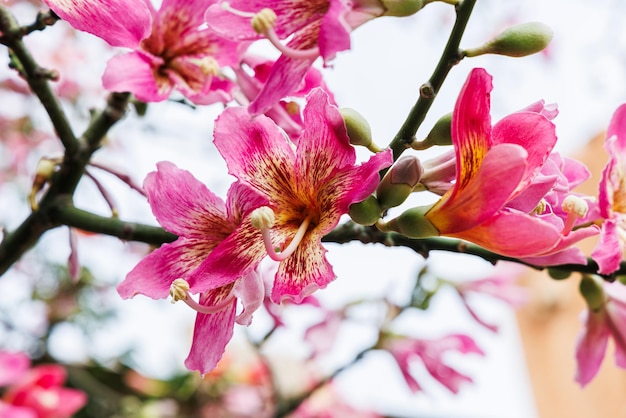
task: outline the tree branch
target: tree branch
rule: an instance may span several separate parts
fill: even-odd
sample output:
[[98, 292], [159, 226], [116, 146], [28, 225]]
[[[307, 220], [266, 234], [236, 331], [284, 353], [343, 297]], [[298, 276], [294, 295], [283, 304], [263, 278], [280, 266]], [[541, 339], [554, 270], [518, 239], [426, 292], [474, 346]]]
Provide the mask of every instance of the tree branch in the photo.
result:
[[417, 131], [423, 121], [451, 68], [459, 62], [463, 57], [459, 48], [460, 42], [475, 4], [476, 0], [464, 0], [456, 6], [457, 16], [451, 33], [445, 48], [435, 69], [429, 80], [420, 87], [420, 96], [399, 131], [389, 145], [393, 152], [394, 161], [404, 152], [414, 139]]

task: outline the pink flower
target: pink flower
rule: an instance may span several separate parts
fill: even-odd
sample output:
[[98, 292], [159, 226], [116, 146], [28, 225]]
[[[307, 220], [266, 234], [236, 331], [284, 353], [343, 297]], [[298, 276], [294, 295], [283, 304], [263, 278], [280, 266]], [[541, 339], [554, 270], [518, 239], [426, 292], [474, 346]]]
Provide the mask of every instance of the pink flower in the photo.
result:
[[584, 312], [583, 319], [584, 327], [579, 336], [576, 351], [576, 357], [578, 366], [575, 380], [582, 386], [588, 384], [597, 373], [604, 357], [609, 336], [612, 336], [615, 344], [615, 360], [618, 367], [626, 369], [626, 288], [621, 282], [608, 283], [596, 277], [586, 276], [581, 284], [581, 290], [586, 283], [590, 291], [584, 292], [590, 309]]
[[[83, 391], [61, 387], [66, 379], [66, 371], [61, 365], [50, 364], [37, 366], [29, 370], [16, 381], [8, 387], [2, 399], [5, 404], [0, 404], [0, 412], [7, 409], [11, 415], [1, 415], [12, 417], [63, 418], [69, 418], [86, 404], [87, 398]], [[33, 415], [27, 414], [29, 409]]]
[[238, 56], [238, 44], [224, 40], [205, 28], [201, 28], [204, 12], [211, 2], [204, 0], [163, 0], [160, 10], [156, 11], [149, 0], [115, 0], [103, 2], [95, 0], [68, 1], [64, 0], [44, 0], [57, 14], [76, 28], [96, 35], [114, 46], [132, 48], [132, 52], [116, 56], [110, 60], [103, 76], [103, 85], [107, 90], [133, 93], [138, 99], [148, 102], [162, 101], [168, 98], [174, 88], [198, 105], [230, 100], [229, 92], [232, 84], [219, 76], [219, 67], [236, 64]]
[[442, 358], [447, 351], [457, 351], [463, 354], [473, 353], [484, 357], [484, 353], [468, 335], [452, 334], [442, 338], [429, 340], [404, 337], [391, 336], [384, 339], [382, 348], [390, 352], [396, 361], [409, 388], [414, 392], [421, 391], [421, 387], [410, 371], [411, 362], [418, 358], [422, 361], [427, 371], [438, 381], [454, 394], [458, 393], [462, 383], [472, 383], [472, 379], [444, 363]]
[[[240, 94], [234, 94], [235, 99], [242, 105], [247, 106], [260, 92], [270, 73], [273, 64], [271, 60], [263, 59], [248, 55], [244, 57], [238, 67], [234, 67]], [[294, 101], [281, 100], [263, 113], [269, 117], [289, 135], [292, 140], [296, 140], [301, 135], [303, 128], [300, 105]], [[302, 88], [290, 94], [291, 97], [300, 98], [308, 94], [313, 88], [320, 87], [328, 94], [331, 103], [335, 104], [334, 99], [324, 82], [320, 71], [311, 67], [304, 76]]]
[[[272, 300], [278, 303], [287, 297], [298, 303], [317, 289], [325, 287], [335, 277], [332, 268], [326, 259], [321, 239], [337, 225], [341, 216], [347, 213], [350, 204], [363, 200], [374, 191], [378, 182], [378, 171], [391, 164], [391, 154], [387, 151], [376, 154], [367, 163], [356, 165], [355, 149], [350, 145], [342, 117], [337, 108], [329, 104], [327, 94], [316, 88], [308, 97], [308, 102], [304, 110], [304, 131], [295, 146], [271, 119], [261, 115], [252, 119], [244, 108], [227, 108], [216, 121], [214, 137], [215, 144], [226, 161], [230, 173], [266, 197], [269, 205], [255, 211], [255, 223], [263, 232], [267, 255], [280, 262], [272, 291]], [[201, 267], [198, 271], [210, 272]], [[275, 253], [275, 248], [281, 249], [280, 253]]]
[[615, 111], [608, 128], [606, 136], [605, 148], [609, 154], [609, 160], [603, 171], [599, 189], [599, 199], [598, 204], [601, 218], [605, 220], [602, 224], [599, 243], [592, 253], [592, 257], [599, 265], [598, 273], [609, 274], [619, 269], [620, 264], [626, 243], [626, 103]]
[[[455, 154], [456, 171], [455, 182], [432, 207], [418, 208], [382, 227], [391, 230], [399, 230], [407, 218], [424, 213], [428, 233], [460, 238], [473, 242], [491, 251], [511, 257], [523, 258], [530, 262], [546, 265], [569, 263], [587, 263], [581, 251], [571, 246], [575, 243], [598, 232], [597, 227], [593, 226], [571, 230], [571, 226], [555, 213], [542, 213], [538, 216], [531, 212], [514, 208], [513, 203], [533, 187], [540, 185], [544, 194], [550, 191], [558, 177], [541, 180], [540, 175], [556, 142], [555, 128], [547, 116], [553, 116], [542, 104], [511, 114], [492, 126], [490, 115], [490, 92], [492, 88], [491, 77], [485, 70], [479, 68], [472, 71], [458, 98], [453, 115], [451, 130]], [[445, 159], [436, 165], [449, 177], [449, 169]], [[411, 236], [409, 227], [399, 231]], [[577, 219], [572, 213], [571, 224]], [[416, 228], [417, 236], [423, 230]]]
[[[263, 243], [260, 232], [249, 223], [250, 213], [254, 208], [266, 204], [266, 200], [239, 182], [231, 186], [226, 204], [189, 173], [168, 162], [160, 162], [157, 171], [149, 174], [143, 183], [153, 212], [158, 222], [167, 230], [179, 236], [176, 241], [162, 246], [143, 259], [118, 286], [118, 291], [123, 298], [128, 298], [140, 293], [155, 299], [164, 298], [171, 294], [175, 300], [183, 300], [198, 312], [191, 351], [185, 363], [188, 368], [205, 373], [213, 369], [223, 354], [225, 346], [232, 336], [234, 323], [249, 324], [252, 314], [262, 303], [264, 295], [263, 284], [255, 269], [263, 255]], [[237, 317], [235, 311], [238, 298], [242, 302], [243, 310]], [[191, 298], [190, 292], [200, 294], [198, 303]]]
[[23, 353], [18, 352], [14, 353], [5, 351], [0, 351], [0, 386], [5, 386], [11, 384], [16, 381], [22, 376], [23, 376], [30, 367], [30, 358]]
[[[335, 57], [336, 53], [350, 48], [350, 31], [368, 21], [383, 14], [386, 10], [380, 3], [369, 0], [358, 0], [354, 1], [338, 0], [231, 0], [220, 2], [208, 8], [206, 15], [207, 24], [219, 35], [237, 41], [261, 39], [265, 37], [283, 53], [274, 65], [265, 86], [249, 108], [252, 114], [264, 113], [282, 98], [297, 90], [301, 81], [317, 57], [321, 56], [326, 64]], [[294, 35], [286, 45], [281, 44], [280, 40]]]

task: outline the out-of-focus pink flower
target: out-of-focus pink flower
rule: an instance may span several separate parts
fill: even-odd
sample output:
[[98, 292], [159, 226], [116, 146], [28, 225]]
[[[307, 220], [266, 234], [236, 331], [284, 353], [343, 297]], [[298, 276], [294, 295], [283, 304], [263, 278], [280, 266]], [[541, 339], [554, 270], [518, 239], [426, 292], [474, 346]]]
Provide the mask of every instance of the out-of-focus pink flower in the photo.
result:
[[23, 376], [30, 367], [30, 359], [26, 354], [19, 352], [14, 352], [0, 351], [0, 386], [5, 386], [13, 383]]
[[[290, 298], [297, 304], [317, 289], [323, 288], [336, 277], [325, 256], [326, 249], [321, 245], [321, 238], [333, 229], [352, 203], [362, 201], [374, 191], [378, 183], [378, 171], [392, 163], [389, 150], [377, 154], [361, 165], [356, 165], [356, 152], [350, 144], [343, 119], [338, 109], [330, 104], [328, 97], [321, 89], [314, 89], [309, 96], [304, 112], [304, 131], [295, 146], [272, 120], [262, 115], [252, 118], [244, 108], [229, 108], [222, 113], [215, 124], [214, 143], [226, 161], [230, 173], [266, 197], [268, 205], [255, 211], [255, 221], [263, 233], [266, 249], [263, 253], [280, 262], [272, 290], [272, 300], [277, 303]], [[214, 269], [207, 265], [198, 269], [208, 274]], [[253, 249], [247, 244], [242, 246], [248, 254]]]
[[[36, 366], [29, 370], [17, 381], [11, 384], [7, 389], [2, 399], [5, 403], [33, 411], [36, 418], [69, 418], [86, 404], [88, 398], [82, 391], [62, 387], [66, 378], [66, 372], [62, 366], [54, 364]], [[13, 417], [28, 416], [22, 411], [18, 411], [21, 415], [9, 415]]]
[[494, 298], [499, 299], [513, 307], [518, 307], [525, 303], [528, 299], [527, 289], [520, 286], [515, 283], [519, 277], [526, 268], [519, 264], [513, 263], [499, 262], [493, 274], [481, 279], [464, 281], [459, 283], [451, 283], [460, 295], [465, 306], [472, 317], [481, 325], [494, 332], [498, 332], [498, 326], [486, 322], [478, 315], [470, 301], [476, 296], [483, 295]]
[[177, 89], [194, 103], [205, 104], [230, 100], [229, 90], [234, 85], [219, 75], [220, 66], [236, 65], [238, 59], [240, 44], [222, 39], [206, 28], [202, 28], [204, 10], [213, 2], [202, 0], [164, 0], [158, 12], [147, 0], [112, 0], [104, 2], [93, 0], [83, 0], [71, 2], [63, 0], [44, 0], [57, 14], [77, 29], [91, 33], [103, 39], [112, 45], [133, 49], [132, 52], [116, 56], [110, 60], [103, 76], [103, 85], [107, 90], [133, 93], [138, 99], [148, 102], [162, 101], [168, 98], [173, 90]]
[[379, 414], [374, 412], [355, 408], [345, 403], [335, 386], [332, 383], [325, 385], [323, 389], [317, 391], [305, 401], [301, 405], [296, 411], [288, 416], [291, 418], [382, 418]]
[[409, 388], [414, 392], [421, 391], [421, 386], [413, 376], [410, 370], [411, 363], [416, 359], [420, 359], [431, 376], [453, 393], [458, 393], [462, 383], [472, 383], [472, 379], [444, 363], [443, 358], [444, 354], [449, 351], [456, 351], [464, 354], [473, 353], [484, 357], [484, 352], [480, 349], [471, 337], [459, 334], [453, 334], [437, 339], [420, 339], [398, 336], [389, 336], [384, 339], [381, 347], [391, 353], [398, 365]]
[[[238, 41], [260, 39], [265, 37], [283, 53], [274, 65], [262, 90], [248, 108], [252, 114], [263, 114], [280, 100], [297, 90], [303, 78], [317, 57], [321, 56], [326, 64], [339, 52], [350, 48], [350, 32], [365, 22], [383, 14], [386, 10], [379, 2], [364, 0], [349, 1], [337, 0], [231, 0], [218, 2], [207, 9], [206, 18], [209, 27], [222, 37]], [[291, 36], [289, 42], [283, 45], [280, 40]]]
[[615, 112], [607, 130], [605, 148], [609, 154], [609, 160], [603, 171], [599, 189], [599, 200], [598, 204], [600, 215], [603, 220], [599, 243], [592, 253], [592, 257], [599, 265], [599, 274], [610, 274], [619, 268], [626, 243], [626, 104], [622, 104]]
[[[250, 211], [267, 203], [265, 199], [241, 183], [236, 183], [231, 186], [226, 204], [189, 173], [168, 162], [160, 162], [156, 172], [150, 173], [143, 184], [153, 212], [159, 223], [167, 230], [179, 236], [176, 241], [162, 246], [143, 259], [118, 286], [118, 291], [123, 298], [128, 298], [140, 293], [155, 299], [171, 296], [176, 300], [182, 300], [198, 312], [191, 351], [185, 363], [188, 368], [205, 373], [213, 369], [223, 354], [226, 344], [232, 337], [234, 322], [246, 325], [250, 324], [252, 313], [261, 305], [265, 295], [262, 281], [255, 269], [264, 255], [263, 241], [259, 230], [250, 224]], [[242, 302], [243, 311], [236, 316], [237, 299]], [[199, 303], [193, 300], [188, 292], [200, 294]]]
[[626, 286], [619, 282], [609, 283], [602, 280], [595, 276], [588, 276], [582, 279], [588, 282], [586, 297], [589, 309], [583, 313], [584, 328], [579, 335], [576, 350], [577, 367], [576, 380], [582, 387], [588, 384], [598, 372], [606, 351], [609, 335], [613, 338], [615, 346], [615, 360], [618, 367], [626, 369]]

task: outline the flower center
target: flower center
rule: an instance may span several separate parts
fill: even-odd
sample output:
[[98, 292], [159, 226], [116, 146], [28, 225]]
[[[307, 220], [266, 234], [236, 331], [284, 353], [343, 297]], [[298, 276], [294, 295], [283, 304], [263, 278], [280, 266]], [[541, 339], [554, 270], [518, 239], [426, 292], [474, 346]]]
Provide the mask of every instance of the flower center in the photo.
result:
[[272, 243], [271, 234], [270, 232], [275, 222], [275, 216], [273, 210], [267, 206], [263, 206], [254, 210], [251, 215], [251, 222], [254, 227], [260, 229], [268, 256], [272, 259], [279, 262], [284, 260], [293, 254], [301, 242], [310, 224], [313, 217], [310, 213], [307, 215], [300, 225], [294, 236], [287, 247], [283, 249], [280, 253], [277, 252]]
[[172, 298], [172, 304], [180, 300], [181, 300], [193, 309], [200, 313], [207, 314], [213, 314], [221, 311], [228, 307], [234, 301], [235, 297], [232, 292], [228, 294], [229, 295], [213, 306], [209, 306], [203, 305], [195, 301], [191, 296], [189, 292], [190, 287], [187, 281], [181, 278], [180, 278], [173, 281], [170, 287], [170, 295]]
[[277, 18], [276, 14], [272, 9], [264, 8], [257, 13], [243, 11], [232, 8], [228, 2], [222, 2], [221, 6], [223, 10], [227, 11], [238, 16], [251, 19], [251, 26], [255, 32], [266, 37], [282, 54], [288, 57], [296, 59], [314, 59], [318, 57], [320, 53], [319, 48], [315, 47], [303, 50], [295, 49], [281, 43], [274, 29]]

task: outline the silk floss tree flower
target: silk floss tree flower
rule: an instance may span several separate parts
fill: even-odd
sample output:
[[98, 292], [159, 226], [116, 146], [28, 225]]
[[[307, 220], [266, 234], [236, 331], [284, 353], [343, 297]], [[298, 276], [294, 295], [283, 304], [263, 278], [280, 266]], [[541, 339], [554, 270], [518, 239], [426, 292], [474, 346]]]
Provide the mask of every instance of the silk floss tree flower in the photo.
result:
[[[189, 173], [168, 162], [160, 162], [157, 167], [157, 171], [149, 174], [143, 185], [153, 212], [158, 222], [168, 231], [178, 235], [178, 239], [155, 250], [137, 264], [116, 289], [123, 298], [130, 298], [137, 294], [142, 294], [155, 299], [165, 298], [171, 295], [174, 301], [181, 300], [198, 312], [195, 325], [192, 347], [184, 364], [190, 369], [205, 373], [213, 369], [223, 354], [226, 344], [232, 338], [234, 322], [248, 326], [255, 310], [262, 305], [265, 294], [261, 277], [256, 272], [256, 268], [263, 256], [263, 243], [260, 231], [250, 224], [250, 215], [253, 209], [267, 204], [267, 200], [241, 183], [234, 183], [229, 190], [226, 203], [215, 195]], [[236, 314], [238, 300], [244, 309]], [[192, 298], [192, 294], [199, 294], [198, 302]]]
[[606, 135], [605, 148], [609, 154], [609, 159], [603, 171], [600, 183], [598, 205], [602, 223], [599, 243], [592, 253], [592, 257], [599, 265], [598, 273], [609, 274], [618, 270], [621, 262], [626, 244], [626, 103], [616, 110], [610, 122]]
[[[472, 71], [461, 91], [452, 116], [451, 134], [454, 147], [456, 171], [454, 184], [432, 205], [410, 209], [388, 222], [379, 222], [379, 228], [385, 231], [396, 231], [415, 238], [440, 235], [465, 239], [502, 255], [521, 258], [533, 263], [547, 265], [570, 263], [586, 263], [586, 259], [580, 250], [571, 246], [580, 240], [598, 233], [597, 227], [591, 226], [572, 230], [575, 218], [585, 216], [585, 203], [575, 199], [572, 205], [566, 207], [568, 219], [564, 220], [555, 213], [549, 213], [542, 207], [538, 216], [536, 211], [526, 212], [511, 204], [538, 181], [538, 176], [549, 157], [556, 142], [555, 127], [544, 113], [530, 110], [515, 112], [492, 126], [490, 115], [490, 92], [492, 88], [491, 76], [483, 69], [477, 68]], [[535, 196], [536, 205], [540, 203], [541, 194]], [[544, 189], [545, 194], [551, 189], [549, 184]], [[553, 176], [552, 184], [558, 179]]]
[[294, 145], [272, 120], [262, 115], [252, 118], [245, 108], [227, 108], [215, 122], [214, 143], [226, 161], [230, 173], [240, 181], [250, 186], [267, 199], [268, 204], [256, 210], [252, 215], [252, 220], [262, 233], [267, 255], [279, 263], [270, 298], [276, 303], [289, 298], [297, 303], [319, 288], [323, 288], [336, 277], [325, 256], [325, 251], [320, 239], [336, 226], [351, 204], [362, 201], [374, 191], [379, 181], [378, 171], [392, 163], [390, 150], [377, 153], [361, 165], [356, 165], [356, 152], [350, 144], [343, 119], [338, 109], [330, 104], [323, 90], [315, 89], [309, 94], [303, 114], [304, 131]]
[[[354, 1], [336, 0], [231, 0], [219, 2], [209, 7], [205, 16], [209, 27], [219, 35], [237, 41], [247, 41], [267, 38], [282, 54], [273, 66], [266, 83], [248, 108], [252, 114], [264, 113], [281, 99], [298, 90], [300, 83], [315, 60], [321, 56], [326, 66], [339, 52], [350, 49], [350, 32], [362, 24], [385, 13], [386, 9], [379, 0], [358, 0]], [[290, 40], [284, 44], [280, 41], [291, 36]]]
[[158, 12], [148, 0], [113, 0], [104, 2], [95, 0], [68, 1], [64, 0], [43, 0], [51, 9], [77, 29], [88, 32], [103, 39], [113, 46], [131, 48], [131, 52], [115, 56], [108, 63], [102, 79], [104, 87], [110, 91], [133, 93], [138, 99], [147, 102], [164, 101], [176, 89], [196, 104], [207, 104], [230, 100], [230, 91], [234, 84], [220, 75], [220, 67], [233, 65], [238, 62], [241, 45], [219, 37], [202, 25], [204, 12], [212, 0], [164, 0]]
[[578, 337], [576, 350], [577, 370], [575, 380], [582, 386], [587, 385], [597, 373], [603, 360], [606, 350], [609, 337], [613, 339], [615, 347], [615, 360], [618, 367], [626, 369], [626, 287], [620, 282], [609, 283], [596, 276], [584, 276], [580, 284], [580, 289], [588, 305], [588, 310], [583, 313], [582, 319], [584, 326]]

